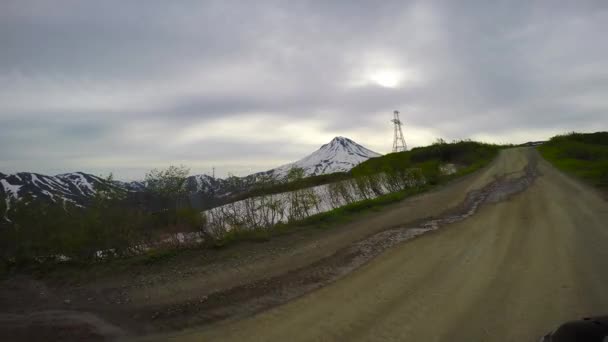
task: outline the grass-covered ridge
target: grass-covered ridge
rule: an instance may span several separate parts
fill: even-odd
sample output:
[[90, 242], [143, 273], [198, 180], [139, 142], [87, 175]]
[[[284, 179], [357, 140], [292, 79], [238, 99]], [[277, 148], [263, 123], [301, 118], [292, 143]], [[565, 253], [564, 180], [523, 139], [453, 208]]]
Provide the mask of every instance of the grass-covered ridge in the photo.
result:
[[411, 168], [421, 168], [427, 177], [430, 177], [431, 184], [439, 176], [439, 165], [448, 163], [457, 165], [459, 169], [464, 169], [484, 164], [495, 157], [499, 147], [498, 145], [487, 144], [473, 141], [462, 141], [447, 143], [440, 139], [430, 146], [414, 148], [408, 151], [388, 154], [377, 158], [372, 158], [362, 163], [351, 170], [351, 174], [356, 177], [357, 176], [369, 175], [384, 172], [391, 172]]
[[542, 156], [558, 168], [579, 178], [597, 187], [604, 189], [608, 189], [608, 132], [597, 132], [595, 133], [573, 133], [555, 136], [538, 148]]

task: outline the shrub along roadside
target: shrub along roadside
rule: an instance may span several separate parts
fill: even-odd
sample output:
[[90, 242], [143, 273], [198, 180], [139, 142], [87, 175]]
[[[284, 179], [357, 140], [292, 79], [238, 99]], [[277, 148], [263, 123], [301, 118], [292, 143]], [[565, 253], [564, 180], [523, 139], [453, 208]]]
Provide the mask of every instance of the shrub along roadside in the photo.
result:
[[27, 268], [39, 264], [48, 265], [67, 260], [74, 264], [87, 264], [104, 260], [129, 257], [143, 253], [149, 248], [166, 248], [168, 243], [158, 244], [163, 239], [171, 233], [199, 230], [201, 222], [200, 213], [196, 209], [183, 208], [175, 212], [168, 211], [157, 213], [152, 213], [130, 206], [122, 199], [96, 200], [85, 209], [64, 203], [52, 203], [24, 200], [12, 203], [9, 212], [11, 222], [0, 223], [0, 275], [2, 270]]
[[573, 133], [553, 137], [546, 143], [538, 147], [538, 149], [542, 156], [558, 168], [583, 180], [592, 185], [600, 188], [603, 190], [608, 190], [608, 132], [584, 133]]
[[[3, 269], [21, 268], [39, 264], [51, 264], [59, 260], [69, 260], [74, 263], [89, 263], [103, 259], [126, 257], [139, 254], [151, 247], [155, 247], [161, 239], [170, 233], [198, 230], [202, 221], [199, 211], [188, 207], [180, 207], [171, 202], [167, 209], [156, 211], [151, 211], [133, 204], [127, 197], [125, 192], [116, 188], [97, 188], [96, 194], [87, 204], [86, 208], [77, 206], [68, 201], [62, 201], [58, 199], [54, 202], [42, 201], [35, 198], [23, 198], [9, 202], [5, 217], [0, 217], [0, 274]], [[108, 184], [112, 180], [110, 175]]]

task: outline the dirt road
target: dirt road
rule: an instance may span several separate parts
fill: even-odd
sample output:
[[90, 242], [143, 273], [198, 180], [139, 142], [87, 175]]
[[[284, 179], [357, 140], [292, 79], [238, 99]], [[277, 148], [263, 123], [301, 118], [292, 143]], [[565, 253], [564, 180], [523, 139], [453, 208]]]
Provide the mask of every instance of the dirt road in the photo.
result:
[[[524, 178], [527, 164], [536, 177], [515, 193], [500, 197], [491, 192], [472, 216], [393, 247], [337, 281], [285, 304], [244, 319], [234, 319], [177, 334], [158, 336], [151, 339], [183, 341], [373, 341], [533, 341], [565, 320], [608, 313], [608, 203], [595, 191], [557, 171], [530, 149], [512, 149], [504, 151], [490, 168], [459, 186], [472, 190], [482, 188], [499, 176], [514, 180]], [[463, 200], [464, 195], [451, 194], [443, 199], [446, 209], [452, 203]]]

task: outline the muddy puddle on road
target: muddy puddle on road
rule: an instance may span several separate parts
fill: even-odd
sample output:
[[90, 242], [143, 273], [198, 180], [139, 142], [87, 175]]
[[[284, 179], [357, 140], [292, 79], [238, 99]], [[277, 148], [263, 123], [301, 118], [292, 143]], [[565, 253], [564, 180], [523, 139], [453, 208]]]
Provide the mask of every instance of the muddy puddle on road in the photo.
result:
[[149, 313], [147, 319], [153, 319], [154, 325], [162, 330], [172, 330], [194, 325], [205, 325], [223, 320], [243, 318], [287, 302], [335, 281], [365, 264], [390, 248], [428, 232], [434, 231], [452, 223], [462, 221], [475, 214], [479, 207], [487, 203], [499, 202], [525, 190], [532, 184], [539, 174], [534, 161], [518, 174], [498, 178], [483, 188], [470, 192], [460, 206], [438, 217], [425, 220], [409, 225], [393, 228], [380, 232], [340, 250], [333, 255], [310, 265], [279, 276], [240, 286], [186, 302], [166, 307], [159, 307]]

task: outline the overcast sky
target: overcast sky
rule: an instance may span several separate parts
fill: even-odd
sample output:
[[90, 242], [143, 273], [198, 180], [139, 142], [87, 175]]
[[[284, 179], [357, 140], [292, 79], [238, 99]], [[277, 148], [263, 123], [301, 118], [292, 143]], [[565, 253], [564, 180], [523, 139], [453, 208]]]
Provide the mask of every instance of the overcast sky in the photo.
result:
[[380, 153], [390, 152], [392, 142], [391, 111], [400, 109], [408, 146], [426, 145], [440, 137], [447, 140], [469, 138], [492, 142], [521, 142], [544, 139], [561, 132], [607, 130], [608, 121], [608, 1], [326, 1], [105, 1], [1, 0], [0, 5], [0, 172], [32, 171], [50, 174], [77, 170], [99, 174], [113, 172], [118, 179], [139, 179], [149, 168], [180, 164], [191, 167], [193, 173], [210, 173], [213, 165], [221, 177], [230, 172], [241, 176], [302, 158], [339, 134]]

